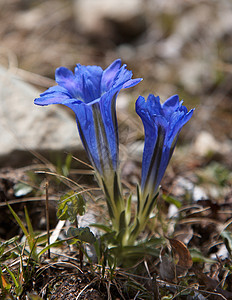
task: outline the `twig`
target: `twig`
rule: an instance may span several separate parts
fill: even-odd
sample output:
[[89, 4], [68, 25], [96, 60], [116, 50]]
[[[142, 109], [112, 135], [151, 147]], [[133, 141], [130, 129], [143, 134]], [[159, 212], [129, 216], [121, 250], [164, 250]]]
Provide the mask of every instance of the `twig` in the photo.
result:
[[138, 291], [133, 299], [134, 300], [136, 300], [138, 296], [140, 293], [140, 291]]
[[[50, 241], [49, 234], [50, 234], [49, 231], [50, 233], [49, 218], [49, 214], [48, 199], [48, 182], [47, 180], [45, 184], [46, 194], [46, 219], [47, 235], [47, 240], [48, 246], [50, 245]], [[50, 259], [50, 248], [48, 248], [48, 259]]]
[[76, 298], [76, 300], [80, 299], [81, 294], [88, 288], [97, 280], [95, 279], [93, 279], [90, 283], [85, 286], [79, 293]]
[[[83, 266], [83, 255], [82, 246], [82, 242], [80, 242], [82, 241], [78, 242], [79, 249], [79, 253], [80, 267], [82, 270]], [[75, 225], [78, 230], [79, 225], [78, 227], [78, 220], [76, 216], [75, 221]]]
[[[84, 165], [88, 166], [91, 170], [94, 170], [94, 168], [89, 164], [83, 161], [72, 155], [72, 158], [77, 161], [83, 164]], [[65, 153], [69, 154], [71, 153], [67, 152]]]

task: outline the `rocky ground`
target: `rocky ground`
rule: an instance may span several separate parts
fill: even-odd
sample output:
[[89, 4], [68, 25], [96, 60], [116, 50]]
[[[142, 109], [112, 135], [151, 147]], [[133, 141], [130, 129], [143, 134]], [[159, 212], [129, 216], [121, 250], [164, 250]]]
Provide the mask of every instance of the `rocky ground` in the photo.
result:
[[[231, 232], [230, 226], [232, 198], [231, 188], [232, 112], [231, 100], [232, 96], [232, 3], [227, 0], [214, 1], [208, 0], [179, 0], [175, 1], [141, 0], [122, 1], [118, 0], [75, 0], [71, 1], [59, 0], [1, 0], [0, 5], [0, 149], [0, 241], [7, 240], [20, 233], [5, 203], [8, 200], [23, 219], [23, 205], [28, 204], [29, 213], [33, 220], [33, 226], [38, 230], [45, 230], [45, 224], [43, 195], [45, 175], [34, 173], [42, 170], [70, 176], [73, 180], [92, 186], [94, 183], [89, 170], [73, 160], [70, 168], [66, 155], [70, 152], [82, 160], [86, 160], [77, 132], [74, 117], [70, 111], [58, 106], [43, 108], [33, 106], [33, 99], [54, 83], [54, 70], [61, 65], [73, 69], [76, 63], [100, 65], [103, 69], [115, 59], [120, 58], [133, 71], [134, 77], [143, 77], [143, 82], [129, 91], [120, 94], [118, 101], [118, 112], [121, 147], [122, 175], [127, 186], [134, 187], [140, 176], [143, 133], [140, 121], [134, 112], [134, 103], [139, 95], [147, 96], [150, 92], [158, 95], [164, 100], [174, 94], [178, 93], [188, 108], [196, 107], [193, 119], [185, 127], [180, 137], [176, 151], [163, 182], [163, 191], [182, 201], [182, 209], [188, 206], [189, 210], [179, 212], [180, 217], [174, 228], [168, 223], [166, 235], [180, 237], [182, 231], [189, 234], [184, 243], [190, 248], [197, 248], [205, 258], [216, 260], [210, 267], [202, 264], [194, 270], [193, 284], [199, 284], [201, 289], [217, 294], [210, 294], [211, 299], [231, 299], [231, 257], [228, 251], [231, 247], [231, 241], [227, 236], [225, 245], [219, 237], [224, 228]], [[69, 271], [62, 266], [58, 270], [59, 280], [55, 279], [52, 268], [46, 275], [50, 274], [57, 286], [57, 295], [50, 299], [68, 299], [64, 291], [74, 287], [73, 296], [82, 299], [108, 299], [104, 282], [99, 283], [89, 275], [81, 281], [74, 275], [67, 280], [59, 279], [69, 277]], [[55, 207], [57, 199], [70, 187], [69, 183], [56, 181], [51, 175], [47, 175], [50, 182], [49, 191], [51, 203], [51, 226], [57, 226]], [[177, 213], [174, 206], [166, 203], [162, 209], [163, 213], [170, 218]], [[162, 290], [165, 279], [165, 271], [162, 278], [157, 262], [157, 286]], [[173, 298], [179, 290], [170, 285], [167, 289]], [[40, 278], [43, 282], [42, 297], [47, 293], [47, 281]], [[197, 296], [187, 299], [204, 299], [208, 296], [202, 292]], [[26, 190], [19, 183], [29, 184], [32, 189]], [[96, 218], [101, 215], [102, 206], [100, 205]], [[176, 284], [172, 277], [168, 284]], [[122, 297], [118, 289], [115, 297]], [[230, 267], [225, 268], [225, 259]], [[85, 292], [78, 294], [87, 285]]]

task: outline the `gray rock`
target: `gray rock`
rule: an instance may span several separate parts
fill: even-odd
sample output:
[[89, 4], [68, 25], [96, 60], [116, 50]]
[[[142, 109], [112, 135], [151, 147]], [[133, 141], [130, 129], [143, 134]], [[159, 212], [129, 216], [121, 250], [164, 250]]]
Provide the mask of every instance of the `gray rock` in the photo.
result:
[[58, 105], [42, 107], [34, 105], [33, 100], [39, 96], [40, 92], [28, 84], [23, 81], [13, 73], [0, 66], [0, 143], [0, 166], [23, 165], [20, 159], [27, 160], [30, 151], [37, 151], [45, 153], [53, 151], [76, 151], [82, 149], [81, 142], [79, 138], [75, 119], [70, 116], [67, 112]]

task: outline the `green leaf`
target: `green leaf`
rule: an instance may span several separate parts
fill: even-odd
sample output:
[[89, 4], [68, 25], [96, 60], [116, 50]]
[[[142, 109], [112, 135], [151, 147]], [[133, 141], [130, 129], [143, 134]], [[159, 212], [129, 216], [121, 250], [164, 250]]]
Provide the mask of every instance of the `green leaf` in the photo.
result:
[[165, 243], [164, 239], [158, 238], [156, 239], [150, 240], [146, 242], [136, 245], [120, 247], [120, 246], [110, 248], [110, 252], [118, 259], [119, 263], [121, 263], [126, 267], [130, 267], [137, 264], [140, 259], [144, 258], [146, 255], [155, 257], [155, 258], [159, 257], [160, 251], [160, 246]]
[[88, 226], [93, 227], [94, 227], [109, 233], [113, 232], [111, 231], [113, 230], [109, 227], [103, 224], [101, 224], [93, 223]]
[[9, 250], [4, 253], [3, 254], [0, 258], [0, 263], [4, 263], [6, 261], [12, 259], [12, 260], [17, 258], [19, 257], [21, 253], [20, 254], [16, 253], [17, 249], [16, 251]]
[[35, 239], [35, 235], [33, 229], [29, 216], [26, 206], [24, 207], [25, 213], [26, 221], [29, 233], [27, 239], [28, 239], [28, 243], [31, 251], [32, 251], [32, 258], [36, 260], [36, 261], [38, 260], [37, 253], [37, 240]]
[[12, 271], [5, 265], [3, 265], [4, 267], [7, 271], [11, 277], [13, 281], [16, 288], [19, 288], [19, 284], [16, 279]]
[[47, 233], [45, 233], [36, 237], [37, 245], [42, 245], [47, 243]]
[[114, 199], [116, 207], [120, 207], [120, 201], [122, 197], [121, 194], [120, 188], [119, 186], [117, 173], [115, 171], [114, 176]]
[[197, 249], [193, 248], [194, 249], [189, 249], [193, 262], [200, 262], [215, 263], [215, 260], [207, 258], [202, 255], [202, 252]]
[[174, 197], [170, 195], [167, 195], [163, 194], [162, 197], [165, 201], [171, 204], [174, 204], [177, 208], [181, 208], [182, 204], [181, 201]]
[[93, 233], [91, 232], [89, 227], [79, 227], [81, 228], [70, 227], [67, 232], [68, 237], [72, 237], [77, 241], [75, 242], [79, 241], [87, 243], [92, 244], [96, 241], [96, 239]]
[[18, 197], [24, 196], [30, 193], [33, 189], [32, 187], [24, 183], [20, 183], [22, 182], [15, 184], [13, 188], [14, 190], [14, 194], [17, 198]]
[[49, 245], [44, 248], [38, 253], [38, 257], [39, 257], [44, 254], [47, 250], [53, 247], [56, 247], [61, 245], [66, 241], [61, 240], [59, 241], [57, 241]]
[[[3, 242], [1, 242], [0, 249], [0, 264], [10, 259], [14, 259], [19, 256], [14, 250], [18, 251], [18, 247], [11, 247], [6, 250], [6, 247], [11, 244], [16, 243], [16, 242], [19, 238], [19, 236], [16, 236], [7, 241]], [[21, 251], [20, 254], [21, 256]]]
[[14, 211], [9, 204], [8, 205], [7, 203], [8, 207], [13, 215], [15, 219], [19, 225], [23, 232], [26, 237], [28, 238], [28, 234], [29, 235], [27, 230], [26, 228], [18, 216]]
[[140, 194], [140, 189], [138, 184], [137, 186], [137, 215], [140, 211], [140, 203], [141, 199]]
[[[156, 194], [151, 200], [149, 204], [149, 206], [147, 210], [146, 217], [147, 218], [149, 217], [151, 213], [154, 208], [156, 203], [157, 203], [157, 199], [159, 194], [159, 189], [158, 192]], [[145, 206], [147, 204], [144, 204], [144, 208]]]
[[19, 238], [19, 236], [15, 236], [10, 239], [1, 243], [1, 247], [3, 245], [7, 246], [15, 243]]
[[134, 223], [136, 220], [136, 224], [130, 235], [132, 236], [130, 237], [136, 236], [138, 232], [140, 225], [139, 219], [137, 217], [135, 221], [134, 219]]
[[107, 255], [107, 261], [110, 269], [113, 270], [116, 268], [117, 264], [117, 258], [116, 257], [111, 255]]
[[158, 257], [160, 253], [160, 249], [154, 247], [150, 245], [142, 244], [138, 245], [132, 246], [126, 246], [123, 248], [123, 252], [124, 256], [129, 258], [130, 257], [137, 257], [139, 260], [142, 256], [143, 257], [146, 255], [151, 255], [157, 257]]
[[221, 233], [222, 238], [223, 238], [227, 249], [230, 255], [231, 255], [232, 251], [232, 232], [225, 230]]
[[29, 216], [26, 206], [24, 208], [26, 220], [27, 225], [29, 233], [32, 238], [36, 237], [35, 236], [31, 222]]
[[131, 218], [131, 205], [132, 195], [130, 195], [127, 199], [126, 204], [125, 217], [127, 226], [129, 225]]
[[112, 204], [109, 192], [105, 183], [102, 177], [101, 179], [103, 186], [103, 191], [105, 195], [106, 199], [106, 201], [108, 209], [109, 215], [111, 220], [115, 219], [115, 215], [114, 210], [112, 206]]
[[66, 194], [60, 198], [58, 206], [57, 215], [60, 220], [68, 220], [73, 223], [76, 219], [77, 215], [84, 215], [85, 211], [85, 208], [86, 204], [82, 194], [78, 194], [73, 191], [71, 191]]
[[119, 231], [121, 231], [125, 229], [126, 227], [125, 212], [126, 211], [122, 211], [120, 215], [119, 224]]
[[63, 175], [67, 177], [69, 174], [70, 169], [72, 160], [72, 155], [73, 154], [69, 153], [66, 158], [65, 163], [62, 167]]
[[[6, 247], [11, 244], [15, 243], [19, 238], [19, 236], [16, 236], [6, 241], [2, 242], [1, 241], [0, 248], [0, 260], [2, 257], [3, 256], [6, 254], [4, 252]], [[10, 252], [8, 251], [10, 250], [6, 251], [6, 252]]]

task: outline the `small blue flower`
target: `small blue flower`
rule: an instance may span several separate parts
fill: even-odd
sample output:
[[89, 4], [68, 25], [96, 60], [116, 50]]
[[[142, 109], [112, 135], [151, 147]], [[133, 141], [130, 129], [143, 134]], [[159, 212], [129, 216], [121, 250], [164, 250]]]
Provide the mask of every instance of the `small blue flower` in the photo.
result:
[[121, 66], [121, 60], [117, 59], [108, 68], [103, 71], [101, 67], [97, 66], [83, 66], [79, 64], [76, 65], [74, 73], [65, 67], [61, 67], [56, 70], [55, 78], [58, 85], [50, 88], [39, 96], [40, 98], [35, 99], [34, 103], [38, 105], [61, 104], [65, 105], [72, 109], [75, 113], [80, 136], [92, 164], [96, 170], [101, 176], [106, 175], [108, 170], [116, 171], [118, 167], [118, 130], [115, 105], [118, 92], [122, 89], [131, 87], [139, 83], [142, 79], [131, 79], [133, 73], [126, 69], [126, 65]]
[[162, 178], [173, 153], [177, 140], [179, 134], [184, 124], [186, 124], [192, 116], [194, 110], [192, 109], [188, 112], [186, 107], [182, 105], [183, 101], [179, 102], [179, 96], [175, 95], [166, 100], [164, 104], [161, 104], [159, 97], [155, 97], [151, 93], [148, 97], [147, 102], [141, 95], [136, 102], [136, 112], [140, 117], [144, 125], [145, 135], [145, 142], [143, 155], [141, 189], [144, 200], [149, 194], [149, 197], [154, 197], [158, 190]]

